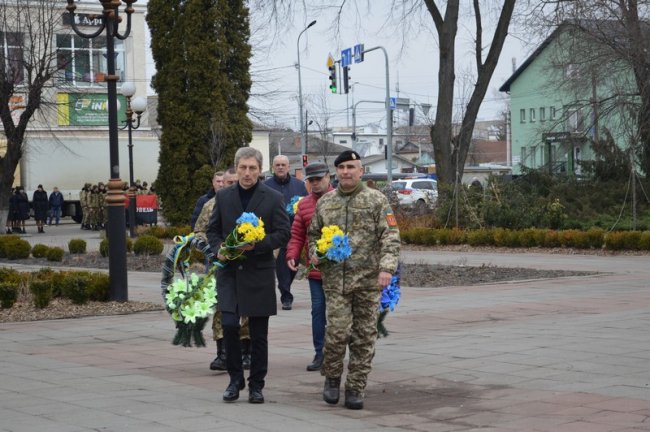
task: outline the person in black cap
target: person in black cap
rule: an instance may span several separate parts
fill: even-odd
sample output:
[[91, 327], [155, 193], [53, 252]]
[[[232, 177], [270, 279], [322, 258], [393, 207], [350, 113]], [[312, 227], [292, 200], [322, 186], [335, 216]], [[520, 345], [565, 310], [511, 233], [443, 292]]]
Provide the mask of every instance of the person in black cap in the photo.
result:
[[338, 403], [346, 350], [349, 350], [348, 372], [345, 384], [345, 408], [361, 410], [364, 406], [364, 392], [374, 355], [377, 336], [377, 322], [381, 290], [389, 284], [398, 264], [400, 245], [399, 232], [396, 221], [387, 199], [380, 191], [366, 187], [362, 182], [363, 168], [359, 154], [349, 149], [340, 154], [334, 162], [339, 182], [336, 191], [324, 195], [318, 202], [308, 232], [310, 261], [313, 265], [320, 265], [316, 247], [324, 226], [336, 225], [347, 235], [352, 255], [341, 263], [329, 262], [321, 270], [326, 301], [327, 321], [324, 357], [321, 372], [325, 379], [322, 397], [329, 405]]
[[[333, 189], [330, 184], [329, 170], [326, 164], [321, 162], [313, 162], [305, 167], [305, 180], [311, 185], [311, 191], [309, 195], [302, 199], [299, 203], [291, 229], [291, 237], [287, 246], [286, 258], [288, 267], [294, 272], [298, 272], [298, 264], [303, 251], [305, 251], [305, 257], [308, 256], [308, 247], [307, 234], [318, 200], [325, 194]], [[313, 361], [307, 367], [307, 371], [317, 371], [321, 369], [323, 358], [323, 352], [326, 323], [326, 307], [321, 275], [319, 269], [312, 269], [307, 276], [310, 289], [312, 325], [312, 335], [315, 354]]]

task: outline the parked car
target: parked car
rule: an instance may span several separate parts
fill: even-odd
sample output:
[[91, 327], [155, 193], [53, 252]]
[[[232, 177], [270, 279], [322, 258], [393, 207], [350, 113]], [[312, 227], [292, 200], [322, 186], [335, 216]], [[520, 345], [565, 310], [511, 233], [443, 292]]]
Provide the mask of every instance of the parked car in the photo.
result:
[[437, 182], [432, 179], [415, 178], [413, 179], [405, 179], [397, 180], [392, 182], [392, 187], [397, 193], [400, 205], [406, 207], [413, 207], [420, 211], [434, 208], [438, 196], [437, 187]]

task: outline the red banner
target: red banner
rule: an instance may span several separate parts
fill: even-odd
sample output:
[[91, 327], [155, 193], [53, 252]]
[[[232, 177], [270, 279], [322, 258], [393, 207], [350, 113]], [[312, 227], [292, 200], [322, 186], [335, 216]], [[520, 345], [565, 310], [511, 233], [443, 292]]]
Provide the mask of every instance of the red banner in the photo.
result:
[[[143, 209], [148, 209], [155, 210], [159, 209], [158, 204], [157, 195], [136, 195], [136, 210]], [[128, 196], [125, 196], [125, 206], [128, 210], [129, 205], [129, 201]]]

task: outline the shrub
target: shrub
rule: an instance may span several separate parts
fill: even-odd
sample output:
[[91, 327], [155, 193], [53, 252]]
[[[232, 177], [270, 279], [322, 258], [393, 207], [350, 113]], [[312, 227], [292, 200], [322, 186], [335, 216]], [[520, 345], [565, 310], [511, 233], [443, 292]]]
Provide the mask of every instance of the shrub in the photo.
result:
[[20, 259], [24, 259], [29, 258], [32, 249], [30, 244], [25, 240], [19, 238], [15, 238], [5, 242], [5, 247], [4, 247], [6, 258], [11, 260]]
[[467, 232], [466, 239], [467, 243], [472, 246], [488, 246], [493, 244], [493, 234], [491, 230], [482, 229], [478, 229]]
[[55, 262], [60, 262], [62, 261], [64, 256], [64, 252], [63, 248], [59, 247], [53, 247], [48, 250], [47, 255], [47, 260], [50, 261]]
[[553, 248], [558, 247], [561, 245], [559, 233], [557, 231], [553, 230], [548, 230], [545, 234], [543, 241], [543, 246], [549, 248]]
[[587, 231], [586, 234], [590, 248], [594, 248], [598, 249], [603, 248], [605, 231], [599, 228], [592, 228]]
[[136, 255], [159, 255], [162, 253], [164, 246], [161, 240], [155, 237], [146, 235], [138, 238], [135, 243], [133, 250]]
[[604, 243], [606, 249], [615, 250], [620, 250], [624, 248], [624, 232], [610, 232], [605, 235], [605, 239]]
[[642, 250], [650, 250], [650, 231], [644, 231], [643, 233], [642, 231], [639, 241], [639, 249]]
[[76, 272], [69, 275], [63, 280], [62, 292], [63, 296], [70, 299], [75, 304], [85, 304], [88, 300], [89, 296], [86, 288], [90, 285], [90, 278], [87, 273], [80, 272]]
[[21, 277], [19, 272], [14, 269], [4, 267], [0, 267], [0, 283], [10, 283], [17, 284], [21, 281]]
[[6, 244], [20, 239], [20, 237], [15, 235], [3, 235], [5, 236], [0, 236], [0, 258], [7, 258], [6, 249]]
[[43, 279], [35, 278], [30, 282], [29, 289], [33, 295], [33, 299], [35, 307], [40, 308], [44, 308], [48, 306], [52, 298], [52, 285], [50, 279]]
[[107, 301], [109, 297], [109, 278], [108, 274], [96, 272], [89, 274], [89, 284], [86, 290], [88, 294], [90, 300], [99, 301]]
[[47, 256], [47, 252], [48, 252], [50, 248], [46, 245], [42, 244], [37, 244], [32, 247], [32, 249], [31, 253], [34, 258], [43, 258]]
[[16, 301], [18, 296], [18, 284], [10, 282], [0, 282], [0, 307], [4, 309], [8, 309], [12, 307]]
[[64, 282], [69, 272], [61, 271], [59, 272], [53, 272], [50, 279], [51, 280], [52, 292], [53, 297], [63, 297], [63, 288]]
[[184, 225], [182, 226], [171, 226], [166, 228], [166, 233], [165, 237], [168, 238], [173, 238], [178, 235], [182, 236], [186, 236], [192, 232], [192, 228], [188, 225]]
[[[100, 242], [99, 251], [102, 257], [107, 257], [109, 253], [109, 248], [108, 239], [105, 238]], [[126, 251], [128, 252], [132, 252], [133, 250], [133, 241], [129, 238], [127, 236], [126, 241]]]
[[159, 238], [166, 238], [167, 236], [167, 230], [162, 226], [156, 226], [158, 225], [147, 228], [143, 233], [143, 235], [150, 235]]
[[85, 240], [81, 239], [71, 239], [68, 244], [68, 248], [70, 253], [73, 254], [82, 254], [86, 253], [86, 247], [87, 245]]

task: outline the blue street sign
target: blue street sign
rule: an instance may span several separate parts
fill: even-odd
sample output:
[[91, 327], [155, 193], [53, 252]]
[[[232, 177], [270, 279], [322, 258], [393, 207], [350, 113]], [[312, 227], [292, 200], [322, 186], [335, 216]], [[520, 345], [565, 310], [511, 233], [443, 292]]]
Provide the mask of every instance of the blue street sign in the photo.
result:
[[352, 48], [348, 48], [341, 51], [341, 65], [342, 67], [346, 67], [350, 65], [352, 61]]
[[354, 61], [355, 63], [359, 63], [363, 62], [364, 58], [363, 52], [364, 50], [364, 45], [362, 44], [358, 44], [354, 46]]
[[395, 110], [397, 106], [397, 98], [395, 97], [390, 97], [390, 108], [391, 110]]

